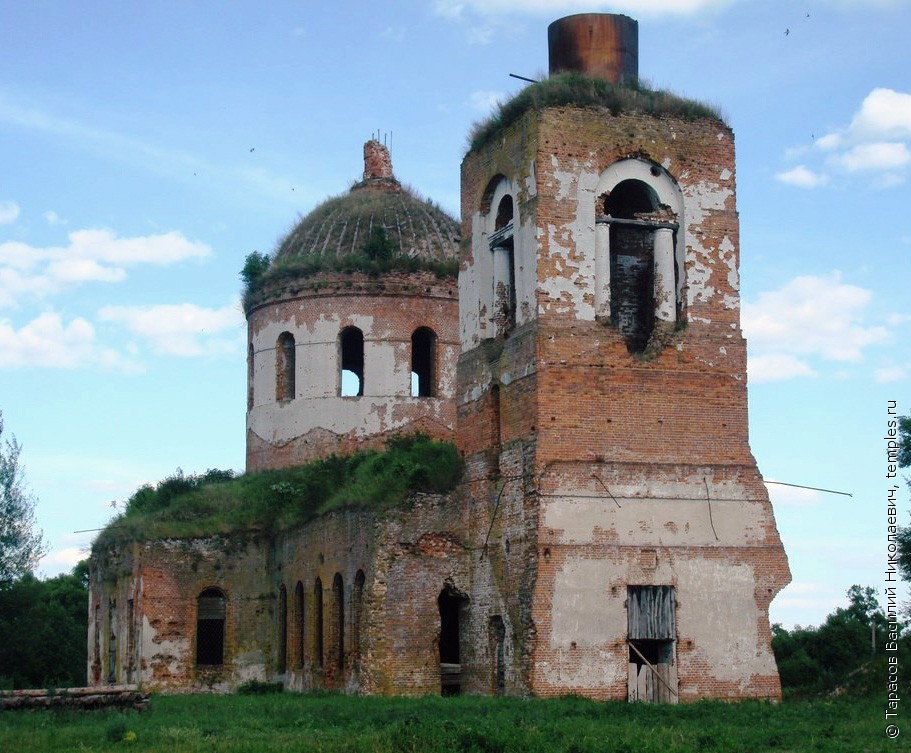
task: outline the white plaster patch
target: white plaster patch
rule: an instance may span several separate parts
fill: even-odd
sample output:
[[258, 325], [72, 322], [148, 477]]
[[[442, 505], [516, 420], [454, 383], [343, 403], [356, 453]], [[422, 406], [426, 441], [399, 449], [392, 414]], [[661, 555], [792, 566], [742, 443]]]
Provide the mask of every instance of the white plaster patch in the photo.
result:
[[724, 168], [720, 174], [718, 178], [722, 181], [728, 181], [732, 176], [732, 172], [728, 168]]
[[161, 675], [161, 666], [165, 665], [167, 674], [173, 677], [178, 676], [181, 670], [181, 665], [189, 662], [190, 650], [190, 641], [186, 638], [179, 638], [171, 640], [160, 638], [145, 614], [142, 618], [141, 644], [140, 656], [149, 658], [148, 663], [141, 672], [143, 682], [153, 682], [156, 668]]

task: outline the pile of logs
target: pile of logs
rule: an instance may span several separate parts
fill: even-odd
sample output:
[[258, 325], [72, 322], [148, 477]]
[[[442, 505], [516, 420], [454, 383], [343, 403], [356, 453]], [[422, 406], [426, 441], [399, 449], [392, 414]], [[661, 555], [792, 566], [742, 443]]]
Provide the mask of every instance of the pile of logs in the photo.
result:
[[149, 694], [140, 692], [137, 685], [111, 685], [113, 686], [95, 687], [0, 691], [0, 710], [60, 708], [85, 709], [116, 708], [132, 708], [138, 710], [145, 710], [149, 704]]

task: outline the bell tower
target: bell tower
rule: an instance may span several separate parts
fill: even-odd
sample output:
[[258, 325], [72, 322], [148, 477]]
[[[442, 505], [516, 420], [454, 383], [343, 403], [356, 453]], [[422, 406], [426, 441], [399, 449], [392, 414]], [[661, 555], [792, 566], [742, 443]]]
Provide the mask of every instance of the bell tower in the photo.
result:
[[720, 117], [704, 106], [638, 86], [638, 24], [624, 15], [582, 14], [558, 20], [549, 29], [551, 77], [522, 91], [498, 121], [478, 131], [462, 166], [462, 252], [459, 284], [461, 354], [458, 366], [458, 443], [466, 458], [466, 490], [478, 510], [478, 535], [485, 540], [477, 571], [489, 579], [490, 593], [475, 593], [475, 600], [492, 602], [515, 637], [507, 676], [512, 692], [678, 702], [700, 698], [780, 698], [780, 685], [770, 645], [769, 602], [791, 579], [772, 509], [747, 438], [746, 346], [740, 327], [739, 242], [733, 133]]

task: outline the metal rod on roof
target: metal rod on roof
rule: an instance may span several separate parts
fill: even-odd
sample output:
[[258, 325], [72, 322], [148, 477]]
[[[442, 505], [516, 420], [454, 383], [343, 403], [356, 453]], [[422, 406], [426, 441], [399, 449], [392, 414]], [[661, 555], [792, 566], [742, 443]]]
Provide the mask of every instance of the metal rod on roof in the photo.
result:
[[507, 74], [511, 77], [532, 83], [538, 83], [538, 80], [533, 79], [519, 75], [511, 73]]

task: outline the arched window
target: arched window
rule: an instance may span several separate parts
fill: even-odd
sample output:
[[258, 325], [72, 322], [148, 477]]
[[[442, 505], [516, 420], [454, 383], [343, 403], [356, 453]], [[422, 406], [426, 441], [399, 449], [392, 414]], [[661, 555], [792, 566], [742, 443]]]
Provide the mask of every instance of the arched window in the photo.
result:
[[364, 396], [364, 339], [362, 331], [356, 327], [347, 327], [341, 331], [339, 340], [341, 371], [340, 376], [340, 395], [348, 397], [355, 396]]
[[628, 179], [620, 182], [604, 198], [604, 215], [611, 217], [610, 234], [610, 319], [625, 338], [630, 352], [642, 352], [646, 347], [654, 327], [655, 315], [655, 286], [654, 267], [655, 226], [647, 221], [658, 210], [658, 200], [654, 190], [644, 182], [636, 179]]
[[199, 596], [197, 602], [196, 659], [197, 665], [207, 666], [217, 666], [224, 664], [225, 648], [226, 605], [227, 599], [223, 591], [217, 588], [206, 588]]
[[490, 247], [493, 254], [494, 286], [494, 315], [497, 334], [504, 335], [515, 326], [517, 301], [516, 294], [514, 236], [514, 206], [512, 197], [507, 194], [500, 199], [496, 209], [493, 232], [489, 236]]
[[353, 590], [352, 607], [353, 614], [351, 644], [351, 653], [356, 666], [359, 668], [362, 660], [361, 653], [361, 642], [363, 626], [365, 575], [362, 570], [358, 570], [355, 577]]
[[317, 667], [322, 668], [324, 661], [324, 636], [323, 632], [324, 628], [323, 617], [323, 589], [321, 579], [317, 576], [314, 587], [314, 613], [313, 650], [315, 662]]
[[295, 633], [296, 665], [298, 669], [304, 668], [305, 650], [305, 619], [304, 588], [302, 582], [298, 581], [295, 588], [295, 619], [296, 629]]
[[295, 396], [295, 380], [296, 364], [295, 341], [294, 336], [289, 332], [283, 332], [279, 337], [276, 344], [276, 401], [283, 402], [293, 400]]
[[344, 648], [345, 636], [344, 589], [342, 576], [338, 573], [336, 573], [333, 580], [333, 603], [335, 636], [336, 642], [334, 653], [338, 677], [340, 679], [344, 676], [345, 656]]
[[420, 327], [413, 332], [411, 339], [411, 397], [431, 397], [435, 395], [436, 337], [435, 333], [427, 327]]
[[287, 667], [288, 633], [288, 621], [287, 592], [285, 586], [282, 584], [279, 591], [279, 635], [278, 658], [278, 674], [285, 674]]
[[248, 411], [252, 409], [254, 405], [254, 349], [251, 342], [248, 347], [247, 370], [248, 383], [247, 388], [247, 407]]

